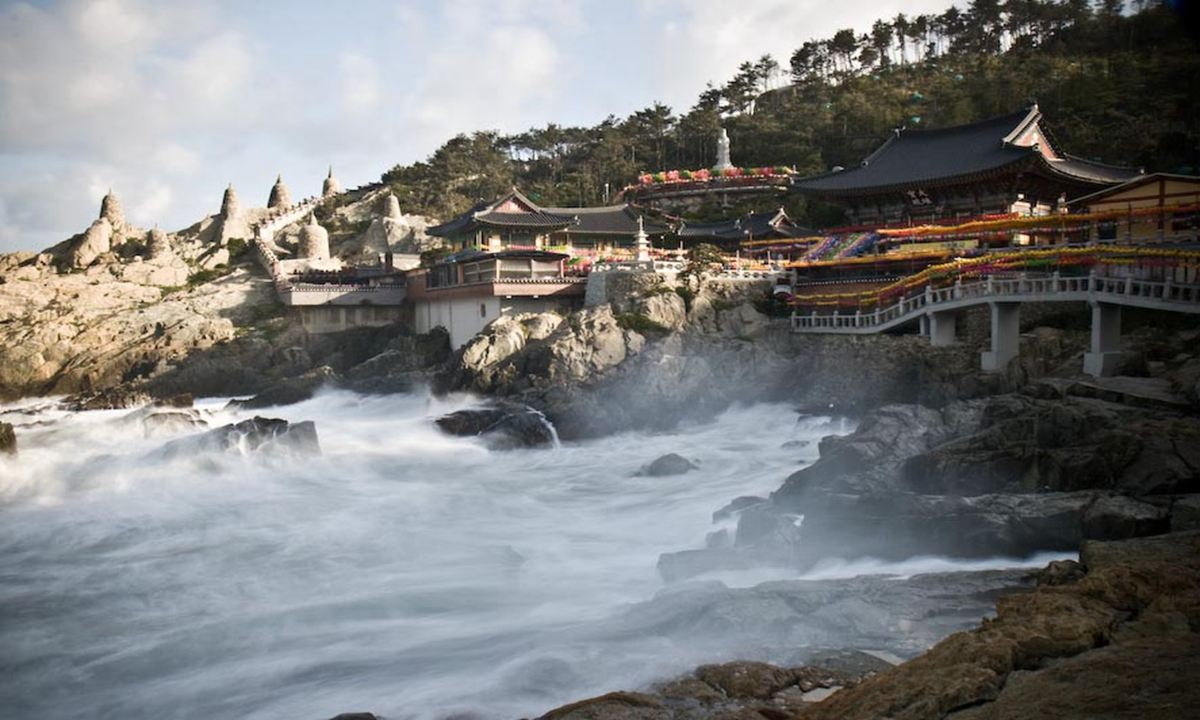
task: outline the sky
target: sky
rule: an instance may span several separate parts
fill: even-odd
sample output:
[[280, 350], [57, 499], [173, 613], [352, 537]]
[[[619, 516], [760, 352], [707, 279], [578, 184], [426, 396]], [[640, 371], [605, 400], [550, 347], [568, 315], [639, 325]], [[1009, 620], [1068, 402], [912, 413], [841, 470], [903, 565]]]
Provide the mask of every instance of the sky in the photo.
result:
[[275, 176], [281, 173], [295, 199], [317, 193], [329, 164], [345, 188], [372, 182], [393, 165], [421, 160], [456, 133], [488, 129], [512, 133], [548, 123], [589, 125], [661, 102], [685, 112], [708, 83], [727, 82], [740, 63], [770, 53], [786, 68], [791, 52], [807, 39], [824, 38], [843, 26], [865, 31], [876, 18], [944, 11], [951, 0], [544, 0], [358, 0], [339, 4], [309, 0], [80, 0], [0, 2], [0, 252], [42, 249], [83, 230], [97, 216], [101, 198], [111, 186], [134, 225], [179, 230], [218, 210], [224, 187], [232, 181], [243, 205], [264, 205]]

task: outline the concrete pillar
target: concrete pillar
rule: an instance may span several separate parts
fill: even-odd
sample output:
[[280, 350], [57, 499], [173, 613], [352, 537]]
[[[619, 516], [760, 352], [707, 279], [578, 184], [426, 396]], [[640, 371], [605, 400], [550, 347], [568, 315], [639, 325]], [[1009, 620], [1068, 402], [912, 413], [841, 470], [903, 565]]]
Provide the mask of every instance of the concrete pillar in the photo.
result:
[[1011, 360], [1019, 355], [1019, 317], [1020, 303], [1010, 302], [989, 302], [991, 318], [991, 350], [981, 354], [981, 366], [984, 371], [993, 372], [1003, 371]]
[[930, 337], [930, 326], [931, 322], [929, 314], [925, 314], [920, 317], [920, 326], [919, 333], [921, 337]]
[[956, 341], [956, 315], [951, 311], [942, 311], [928, 313], [929, 323], [929, 334], [932, 346], [939, 347], [953, 345]]
[[1091, 350], [1084, 355], [1084, 372], [1095, 377], [1112, 376], [1121, 357], [1120, 347], [1121, 313], [1121, 306], [1094, 301], [1091, 305], [1092, 311]]

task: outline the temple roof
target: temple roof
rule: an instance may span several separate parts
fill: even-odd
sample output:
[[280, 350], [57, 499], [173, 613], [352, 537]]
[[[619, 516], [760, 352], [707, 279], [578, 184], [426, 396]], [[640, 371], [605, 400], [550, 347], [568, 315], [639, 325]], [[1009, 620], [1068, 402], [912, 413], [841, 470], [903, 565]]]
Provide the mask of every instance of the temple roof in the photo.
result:
[[1035, 105], [1026, 110], [969, 124], [933, 130], [896, 130], [893, 135], [857, 166], [794, 181], [793, 186], [802, 192], [827, 195], [866, 194], [914, 185], [926, 186], [944, 184], [998, 171], [1023, 169], [1021, 165], [1079, 184], [1098, 186], [1125, 181], [1139, 174], [1138, 170], [1095, 163], [1060, 152], [1041, 127], [1042, 114]]
[[[429, 229], [427, 233], [437, 236], [448, 236], [471, 231], [480, 226], [527, 229], [548, 231], [565, 230], [570, 233], [628, 235], [636, 235], [638, 214], [628, 205], [582, 208], [541, 207], [515, 189], [494, 201], [480, 203], [458, 217]], [[646, 224], [646, 232], [651, 235], [665, 233], [666, 227], [655, 224]]]
[[718, 240], [739, 240], [777, 237], [782, 238], [801, 237], [812, 234], [812, 231], [797, 226], [782, 208], [774, 211], [751, 213], [738, 217], [715, 222], [703, 223], [685, 222], [677, 234], [682, 238], [708, 238]]
[[[629, 204], [595, 207], [546, 207], [542, 210], [557, 215], [572, 216], [577, 220], [576, 224], [566, 227], [565, 232], [590, 235], [612, 235], [631, 236], [637, 234], [639, 213]], [[643, 220], [644, 231], [649, 235], [662, 235], [668, 230], [664, 224]]]

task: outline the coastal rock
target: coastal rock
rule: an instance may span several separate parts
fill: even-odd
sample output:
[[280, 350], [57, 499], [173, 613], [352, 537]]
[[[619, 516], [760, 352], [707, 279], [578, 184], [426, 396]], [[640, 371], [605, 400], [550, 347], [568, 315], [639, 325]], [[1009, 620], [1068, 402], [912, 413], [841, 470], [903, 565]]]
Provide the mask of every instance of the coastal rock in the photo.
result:
[[538, 720], [672, 720], [672, 713], [659, 699], [647, 694], [627, 692], [614, 692], [561, 707], [542, 715]]
[[169, 442], [156, 453], [166, 460], [203, 453], [225, 452], [232, 450], [243, 452], [289, 452], [301, 454], [321, 454], [315, 426], [311, 421], [292, 423], [282, 419], [257, 417], [220, 427], [202, 434]]
[[495, 403], [486, 407], [457, 411], [436, 419], [435, 424], [446, 433], [458, 436], [477, 436], [483, 438], [490, 449], [502, 450], [537, 447], [555, 443], [556, 438], [552, 427], [541, 413], [526, 406], [507, 403]]
[[1178, 532], [1190, 530], [1200, 530], [1200, 495], [1191, 495], [1176, 499], [1171, 508], [1170, 526], [1171, 532]]
[[273, 384], [252, 398], [241, 400], [231, 400], [226, 407], [233, 409], [258, 409], [295, 404], [311, 399], [318, 390], [337, 381], [337, 374], [329, 366], [321, 366], [297, 377], [285, 379]]
[[684, 474], [698, 467], [695, 463], [675, 453], [669, 453], [658, 458], [646, 465], [639, 471], [638, 475], [653, 477], [663, 477]]
[[13, 426], [11, 424], [0, 422], [0, 455], [16, 455], [17, 451], [17, 442]]
[[975, 630], [951, 635], [922, 656], [837, 693], [811, 708], [805, 720], [867, 720], [885, 716], [915, 720], [1029, 717], [1144, 717], [1185, 718], [1192, 714], [1200, 639], [1187, 620], [1200, 618], [1200, 533], [1191, 532], [1118, 542], [1086, 542], [1080, 553], [1088, 575], [1074, 584], [1038, 588], [1031, 592], [999, 597], [996, 617]]
[[1125, 496], [1107, 496], [1099, 498], [1087, 508], [1082, 517], [1084, 538], [1098, 540], [1119, 540], [1168, 532], [1171, 528], [1168, 507], [1155, 505]]

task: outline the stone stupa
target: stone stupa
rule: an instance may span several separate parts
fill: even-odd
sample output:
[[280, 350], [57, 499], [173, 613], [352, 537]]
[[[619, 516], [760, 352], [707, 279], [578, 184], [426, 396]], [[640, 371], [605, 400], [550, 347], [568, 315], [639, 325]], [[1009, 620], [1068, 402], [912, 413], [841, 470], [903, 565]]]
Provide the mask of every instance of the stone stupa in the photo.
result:
[[322, 197], [330, 197], [341, 193], [342, 189], [340, 184], [336, 177], [334, 177], [332, 170], [332, 166], [330, 166], [326, 177], [323, 183], [322, 192]]
[[280, 174], [277, 179], [270, 192], [268, 203], [268, 208], [273, 209], [284, 209], [292, 205], [290, 194], [287, 187], [283, 182]]
[[328, 232], [316, 222], [314, 215], [310, 214], [309, 221], [300, 231], [299, 237], [298, 258], [310, 260], [328, 260], [330, 256]]

